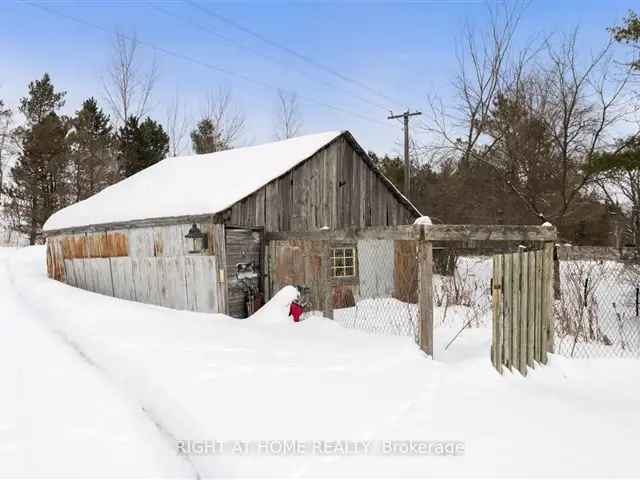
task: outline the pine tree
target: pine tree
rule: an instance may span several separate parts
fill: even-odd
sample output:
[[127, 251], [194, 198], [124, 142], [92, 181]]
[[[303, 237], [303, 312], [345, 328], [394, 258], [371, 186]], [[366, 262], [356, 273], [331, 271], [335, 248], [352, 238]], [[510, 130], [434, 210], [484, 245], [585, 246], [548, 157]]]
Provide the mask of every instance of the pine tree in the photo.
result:
[[635, 70], [640, 71], [640, 17], [633, 11], [629, 11], [628, 15], [623, 21], [623, 25], [614, 27], [609, 29], [615, 40], [621, 43], [629, 45], [636, 50], [636, 56], [631, 65]]
[[112, 183], [116, 180], [116, 171], [113, 152], [113, 139], [109, 116], [99, 108], [94, 98], [89, 98], [83, 104], [72, 121], [73, 131], [69, 138], [71, 145], [71, 183], [70, 187], [74, 201], [79, 201], [93, 195]]
[[190, 135], [191, 137], [193, 149], [197, 154], [203, 154], [216, 152], [228, 149], [229, 147], [223, 140], [221, 133], [212, 120], [208, 118], [205, 118], [200, 121]]
[[57, 110], [63, 106], [66, 92], [56, 92], [48, 74], [45, 73], [42, 79], [29, 83], [29, 94], [21, 100], [19, 109], [26, 119], [25, 125], [14, 132], [20, 144], [21, 150], [15, 165], [11, 168], [10, 175], [12, 183], [7, 192], [9, 200], [7, 207], [11, 216], [17, 220], [12, 228], [21, 233], [28, 235], [31, 244], [35, 244], [41, 234], [42, 225], [50, 215], [67, 204], [67, 180], [68, 150], [67, 135], [69, 128], [69, 120], [58, 115]]
[[159, 123], [154, 121], [148, 117], [140, 124], [137, 117], [130, 116], [124, 125], [119, 129], [118, 136], [118, 155], [120, 175], [124, 178], [128, 177], [162, 160], [167, 155], [169, 148], [169, 137]]

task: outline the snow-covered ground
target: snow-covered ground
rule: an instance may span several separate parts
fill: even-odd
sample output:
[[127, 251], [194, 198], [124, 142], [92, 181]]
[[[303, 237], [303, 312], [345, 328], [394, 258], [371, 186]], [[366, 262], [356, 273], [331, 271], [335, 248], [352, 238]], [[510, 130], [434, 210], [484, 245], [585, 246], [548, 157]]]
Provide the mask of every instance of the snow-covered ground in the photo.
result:
[[[640, 366], [636, 359], [571, 360], [551, 354], [549, 367], [535, 369], [525, 380], [518, 374], [497, 375], [489, 361], [490, 330], [486, 327], [467, 329], [446, 352], [443, 347], [457, 331], [456, 321], [436, 328], [436, 361], [424, 356], [409, 337], [370, 335], [321, 318], [310, 318], [298, 324], [288, 322], [282, 297], [252, 319], [238, 320], [218, 315], [183, 312], [129, 302], [79, 290], [46, 278], [43, 247], [0, 251], [0, 380], [0, 475], [89, 476], [357, 476], [564, 475], [583, 476], [640, 475], [636, 454], [640, 439]], [[273, 456], [243, 453], [241, 442], [238, 454], [177, 455], [179, 441], [253, 441], [254, 446], [277, 440], [306, 441], [368, 441], [372, 452], [386, 440], [460, 441], [465, 445], [463, 456], [307, 455]]]

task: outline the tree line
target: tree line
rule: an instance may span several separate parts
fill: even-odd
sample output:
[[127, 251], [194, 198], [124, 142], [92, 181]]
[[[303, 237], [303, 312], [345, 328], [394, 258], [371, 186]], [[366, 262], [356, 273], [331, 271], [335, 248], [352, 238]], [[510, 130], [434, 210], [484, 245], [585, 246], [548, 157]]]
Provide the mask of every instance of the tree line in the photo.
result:
[[[635, 12], [630, 12], [620, 25], [609, 28], [610, 40], [596, 52], [581, 52], [578, 30], [557, 41], [543, 38], [518, 50], [514, 47], [516, 34], [523, 10], [518, 6], [505, 5], [503, 10], [490, 12], [487, 30], [463, 32], [458, 52], [458, 72], [452, 84], [454, 98], [445, 100], [431, 95], [426, 120], [420, 129], [429, 140], [412, 144], [411, 198], [421, 211], [431, 214], [440, 223], [537, 224], [548, 221], [557, 226], [562, 239], [575, 244], [640, 246], [640, 136], [633, 121], [640, 107], [635, 87], [640, 74], [640, 22]], [[403, 184], [403, 162], [397, 157], [376, 158], [381, 170], [399, 186]], [[631, 125], [636, 129], [625, 135], [620, 133]], [[624, 58], [613, 55], [616, 48], [624, 52]]]
[[[558, 41], [542, 38], [516, 50], [515, 39], [523, 11], [521, 4], [500, 5], [491, 10], [485, 31], [467, 30], [462, 34], [457, 53], [458, 71], [452, 83], [454, 98], [428, 97], [425, 122], [414, 133], [412, 146], [411, 200], [438, 223], [533, 224], [549, 221], [558, 227], [562, 240], [578, 244], [634, 245], [640, 251], [640, 134], [636, 130], [621, 135], [621, 125], [628, 125], [640, 108], [636, 87], [640, 71], [640, 21], [636, 13], [630, 11], [620, 25], [609, 28], [610, 39], [599, 51], [582, 54], [577, 30]], [[34, 243], [41, 240], [43, 222], [56, 210], [81, 200], [165, 158], [182, 153], [187, 138], [194, 153], [208, 153], [238, 146], [244, 127], [244, 115], [234, 106], [229, 90], [222, 88], [206, 97], [199, 119], [191, 129], [177, 98], [168, 106], [164, 123], [149, 117], [148, 108], [159, 70], [154, 59], [145, 64], [139, 54], [136, 36], [116, 34], [111, 63], [103, 80], [104, 109], [94, 97], [86, 99], [71, 117], [61, 114], [67, 92], [56, 89], [48, 73], [30, 83], [14, 113], [0, 100], [0, 196], [5, 224]], [[300, 107], [295, 93], [279, 91], [276, 104], [275, 137], [281, 139], [299, 135], [302, 125]], [[377, 166], [401, 189], [405, 174], [401, 158], [369, 152]], [[624, 50], [626, 57], [616, 57], [616, 48]]]
[[[167, 110], [165, 125], [147, 115], [152, 92], [158, 77], [158, 67], [154, 59], [146, 65], [138, 52], [138, 39], [134, 36], [117, 33], [114, 39], [112, 59], [103, 81], [105, 108], [101, 106], [95, 97], [87, 98], [72, 116], [61, 114], [68, 92], [57, 89], [48, 73], [29, 83], [26, 95], [20, 99], [17, 111], [11, 111], [0, 98], [0, 204], [2, 208], [2, 227], [27, 238], [32, 245], [42, 240], [42, 226], [51, 214], [60, 209], [94, 195], [106, 187], [135, 174], [169, 156], [176, 156], [184, 151], [183, 140], [188, 134], [192, 151], [199, 155], [232, 148], [237, 143], [244, 127], [244, 116], [234, 107], [229, 89], [220, 88], [208, 96], [200, 118], [191, 130], [177, 98]], [[297, 134], [301, 126], [301, 116], [295, 95], [278, 92], [275, 138], [288, 138]]]

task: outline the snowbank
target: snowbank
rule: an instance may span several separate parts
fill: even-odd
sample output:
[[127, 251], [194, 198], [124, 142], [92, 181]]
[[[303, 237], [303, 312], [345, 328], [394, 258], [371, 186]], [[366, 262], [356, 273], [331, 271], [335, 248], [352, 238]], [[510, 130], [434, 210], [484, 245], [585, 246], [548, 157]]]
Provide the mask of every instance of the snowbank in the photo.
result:
[[343, 132], [334, 131], [304, 136], [277, 142], [207, 154], [168, 158], [108, 188], [89, 198], [54, 213], [43, 226], [44, 231], [71, 227], [150, 218], [217, 213], [227, 208], [308, 158], [339, 136]]
[[292, 323], [292, 317], [289, 316], [290, 306], [293, 301], [299, 296], [298, 290], [292, 286], [286, 286], [278, 292], [264, 305], [256, 312], [249, 319], [260, 322], [273, 323]]
[[[435, 337], [437, 362], [427, 358], [409, 338], [368, 334], [341, 327], [329, 319], [312, 318], [298, 324], [282, 320], [296, 289], [285, 288], [249, 322], [218, 315], [178, 311], [111, 298], [74, 288], [45, 278], [44, 248], [32, 248], [0, 255], [0, 290], [6, 315], [0, 316], [0, 377], [9, 386], [0, 397], [0, 476], [61, 476], [114, 475], [218, 477], [247, 476], [295, 477], [394, 476], [549, 476], [630, 476], [638, 474], [637, 446], [640, 442], [640, 371], [637, 360], [570, 360], [551, 354], [549, 366], [532, 370], [526, 380], [516, 373], [499, 376], [490, 364], [490, 328], [467, 329], [446, 352], [441, 349], [458, 330], [439, 326]], [[178, 440], [252, 441], [285, 440], [337, 441], [347, 439], [379, 444], [388, 440], [464, 441], [465, 455], [457, 457], [409, 456], [263, 456], [257, 454], [176, 456], [173, 448]], [[27, 388], [13, 388], [23, 382]]]

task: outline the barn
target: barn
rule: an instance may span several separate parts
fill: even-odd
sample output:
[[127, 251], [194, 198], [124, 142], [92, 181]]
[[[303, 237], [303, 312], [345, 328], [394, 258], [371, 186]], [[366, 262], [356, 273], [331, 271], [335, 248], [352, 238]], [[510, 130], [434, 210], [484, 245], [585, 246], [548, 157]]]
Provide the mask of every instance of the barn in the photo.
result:
[[[336, 131], [298, 137], [282, 141], [209, 154], [169, 158], [52, 215], [43, 227], [47, 242], [47, 269], [49, 277], [83, 289], [134, 301], [199, 312], [218, 312], [241, 318], [251, 312], [254, 299], [269, 296], [265, 235], [277, 232], [284, 239], [288, 232], [311, 232], [359, 227], [409, 225], [421, 214], [375, 166], [370, 158], [348, 131]], [[332, 254], [341, 256], [339, 267], [332, 274], [349, 278], [355, 276], [354, 252], [348, 245], [337, 248]]]

